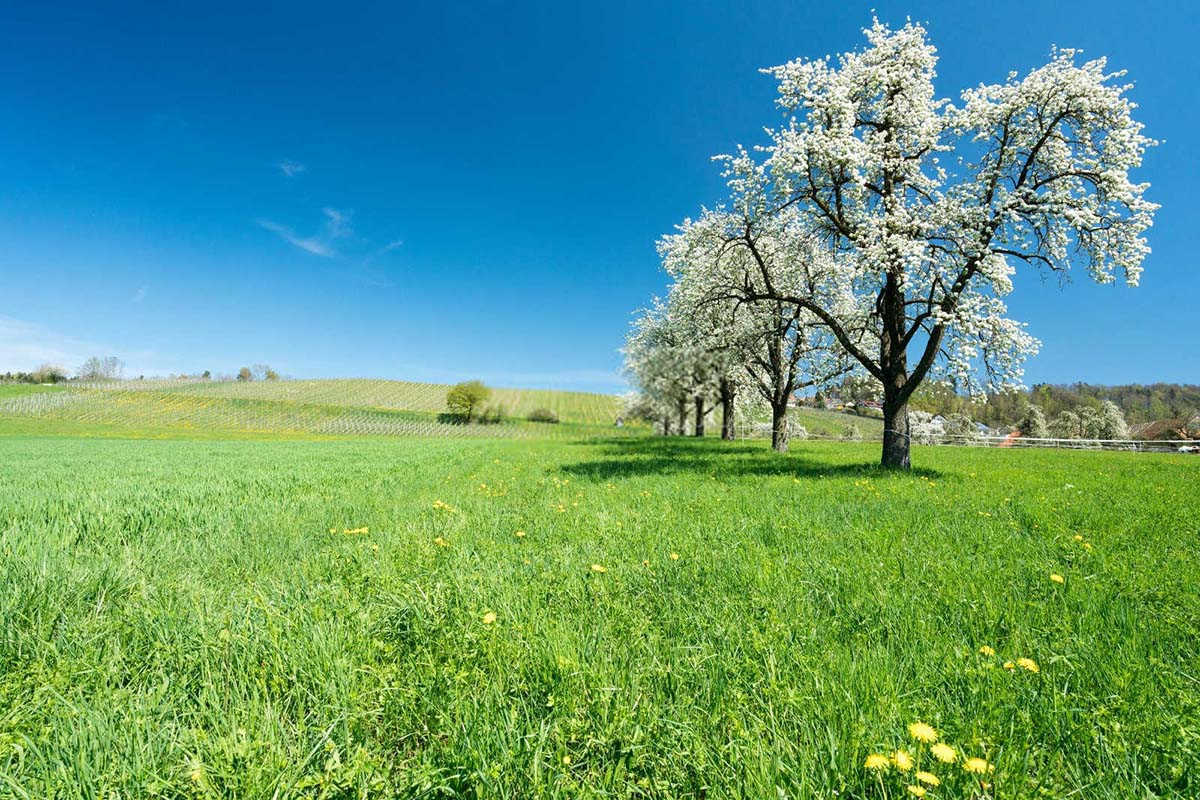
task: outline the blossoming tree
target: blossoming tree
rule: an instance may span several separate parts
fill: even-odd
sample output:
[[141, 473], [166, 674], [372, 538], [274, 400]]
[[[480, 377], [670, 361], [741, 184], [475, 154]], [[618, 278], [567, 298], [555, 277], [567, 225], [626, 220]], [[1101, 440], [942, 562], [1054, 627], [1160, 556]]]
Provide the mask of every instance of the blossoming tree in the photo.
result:
[[[1003, 298], [1012, 291], [1015, 266], [1024, 263], [1062, 274], [1082, 265], [1096, 282], [1109, 283], [1119, 275], [1136, 286], [1148, 247], [1144, 238], [1157, 206], [1143, 198], [1147, 185], [1130, 181], [1152, 141], [1143, 135], [1120, 72], [1108, 72], [1104, 58], [1079, 63], [1075, 50], [1053, 50], [1049, 62], [1021, 77], [1011, 72], [1004, 82], [963, 91], [958, 106], [935, 96], [936, 52], [922, 27], [911, 23], [896, 31], [878, 22], [865, 31], [869, 46], [836, 59], [797, 60], [765, 71], [777, 78], [784, 125], [772, 131], [761, 164], [743, 151], [728, 159], [735, 206], [748, 190], [771, 198], [757, 213], [794, 215], [799, 222], [792, 230], [820, 237], [831, 258], [788, 286], [762, 286], [744, 293], [747, 300], [791, 303], [811, 313], [849, 355], [882, 385], [885, 428], [882, 463], [893, 468], [910, 466], [907, 400], [926, 377], [943, 377], [976, 395], [1020, 385], [1023, 359], [1036, 351], [1039, 343], [1009, 316]], [[756, 262], [764, 261], [757, 241], [743, 243]], [[754, 188], [764, 175], [770, 177], [769, 192]]]
[[[747, 295], [765, 292], [762, 276], [767, 275], [773, 287], [784, 286], [801, 272], [781, 268], [818, 262], [826, 255], [806, 246], [803, 240], [787, 231], [786, 213], [760, 218], [753, 211], [740, 206], [734, 211], [705, 211], [695, 220], [685, 220], [674, 234], [664, 236], [658, 245], [665, 269], [674, 279], [670, 302], [680, 316], [692, 322], [690, 335], [707, 346], [722, 362], [721, 397], [738, 386], [756, 393], [772, 410], [772, 448], [781, 453], [788, 448], [788, 406], [799, 389], [824, 385], [852, 369], [819, 320], [803, 307], [780, 300], [747, 302]], [[754, 241], [761, 266], [744, 245], [747, 238]]]

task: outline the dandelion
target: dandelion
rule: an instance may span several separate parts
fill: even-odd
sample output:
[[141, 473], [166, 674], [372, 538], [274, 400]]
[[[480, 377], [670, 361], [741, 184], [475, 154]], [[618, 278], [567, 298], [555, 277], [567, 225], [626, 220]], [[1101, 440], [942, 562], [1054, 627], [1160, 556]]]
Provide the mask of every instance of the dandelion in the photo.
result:
[[994, 656], [996, 651], [992, 647], [987, 645], [984, 645], [979, 648], [979, 653], [985, 656], [991, 657]]
[[906, 772], [913, 768], [913, 761], [911, 757], [906, 751], [901, 749], [896, 751], [892, 757], [893, 762], [899, 770]]
[[1083, 546], [1086, 550], [1091, 551], [1092, 549], [1092, 544], [1089, 542], [1085, 542], [1084, 541]]
[[925, 789], [919, 785], [911, 785], [907, 787], [909, 793], [916, 797], [924, 797], [926, 794], [926, 789]]
[[924, 771], [918, 771], [915, 776], [918, 781], [929, 786], [935, 787], [940, 785], [940, 779], [932, 773]]
[[563, 765], [568, 765], [570, 764], [572, 759], [569, 755], [565, 755], [562, 757], [562, 761]]
[[913, 738], [921, 742], [928, 743], [936, 742], [938, 735], [934, 728], [925, 723], [917, 721], [908, 725], [908, 731]]
[[595, 563], [591, 565], [591, 571], [598, 573], [604, 573], [608, 570], [603, 565]]
[[985, 774], [994, 768], [984, 759], [975, 757], [965, 760], [962, 765], [964, 770], [969, 773], [978, 774]]
[[1011, 661], [1006, 661], [1003, 665], [1004, 669], [1009, 670], [1014, 670], [1016, 665]]
[[679, 560], [680, 556], [677, 552], [673, 552], [668, 556], [672, 560]]
[[1040, 671], [1039, 665], [1031, 658], [1018, 658], [1016, 664], [1026, 670], [1035, 673]]
[[933, 745], [930, 749], [931, 754], [940, 761], [944, 763], [953, 763], [956, 759], [956, 752], [952, 747], [944, 743], [939, 743]]
[[870, 754], [866, 759], [864, 766], [868, 769], [880, 771], [888, 769], [889, 761], [885, 755], [879, 754]]
[[1050, 573], [1050, 581], [1060, 584], [1065, 584], [1065, 579], [1061, 574], [1055, 573]]
[[644, 559], [641, 564], [645, 567], [649, 567], [650, 563], [648, 559]]
[[433, 540], [435, 544], [441, 547], [449, 547], [449, 542], [440, 535]]
[[1077, 534], [1073, 536], [1073, 540], [1077, 542], [1082, 542], [1085, 538], [1081, 535]]
[[523, 538], [526, 536], [526, 532], [523, 530], [519, 530], [515, 532], [515, 536], [518, 538]]
[[488, 611], [482, 616], [482, 620], [483, 624], [487, 625], [491, 625], [496, 621], [497, 617], [496, 612]]

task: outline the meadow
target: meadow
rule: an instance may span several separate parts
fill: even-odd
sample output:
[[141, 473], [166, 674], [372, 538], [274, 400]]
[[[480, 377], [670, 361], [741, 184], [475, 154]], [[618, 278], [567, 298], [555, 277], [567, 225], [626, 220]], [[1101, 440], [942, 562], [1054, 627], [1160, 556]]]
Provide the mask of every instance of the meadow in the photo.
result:
[[[1200, 462], [1181, 455], [915, 448], [911, 475], [876, 470], [878, 443], [798, 442], [782, 457], [762, 443], [640, 437], [535, 439], [195, 437], [176, 428], [172, 439], [86, 438], [80, 424], [7, 423], [0, 447], [0, 796], [28, 798], [437, 797], [907, 798], [917, 769], [937, 776], [928, 797], [1200, 797]], [[907, 727], [919, 720], [953, 748], [953, 763], [943, 763]], [[900, 748], [919, 763], [906, 772], [895, 766]], [[885, 756], [880, 771], [864, 766], [871, 755]]]
[[[614, 395], [534, 389], [494, 388], [488, 403], [503, 407], [505, 420], [499, 425], [461, 424], [444, 416], [447, 385], [386, 380], [352, 379], [325, 379], [241, 382], [182, 380], [120, 381], [53, 385], [0, 384], [0, 432], [17, 428], [34, 431], [73, 429], [93, 434], [174, 436], [182, 430], [194, 436], [268, 434], [328, 437], [357, 436], [406, 436], [576, 438], [580, 436], [614, 433], [614, 422], [622, 415], [620, 398]], [[855, 427], [864, 438], [880, 438], [882, 420], [800, 407], [791, 411], [791, 419], [816, 437], [839, 438]], [[549, 409], [561, 422], [551, 425], [526, 420], [534, 409]], [[708, 434], [718, 435], [720, 422], [709, 422]], [[754, 419], [763, 426], [769, 426], [769, 412]], [[648, 430], [646, 425], [630, 419], [628, 426]], [[741, 432], [749, 436], [751, 424], [748, 420]], [[770, 435], [767, 427], [758, 433]]]

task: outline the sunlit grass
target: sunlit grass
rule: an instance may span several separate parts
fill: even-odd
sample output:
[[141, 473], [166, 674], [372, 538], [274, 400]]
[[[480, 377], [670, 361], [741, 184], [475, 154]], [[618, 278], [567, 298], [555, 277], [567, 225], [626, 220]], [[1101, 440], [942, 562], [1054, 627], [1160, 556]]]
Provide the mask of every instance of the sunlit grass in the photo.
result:
[[[1194, 797], [1200, 794], [1200, 691], [1195, 666], [1200, 627], [1200, 464], [1182, 456], [917, 448], [912, 475], [875, 470], [878, 445], [799, 442], [782, 458], [760, 443], [635, 439], [584, 442], [420, 439], [313, 441], [143, 441], [9, 436], [0, 442], [0, 794], [34, 797], [532, 797], [896, 797], [913, 779], [891, 767], [881, 780], [864, 766], [869, 754], [924, 753], [907, 726], [922, 720], [962, 756], [955, 765], [923, 762], [945, 782], [932, 796], [964, 796], [987, 779], [997, 797]], [[979, 777], [961, 772], [965, 757], [984, 758], [996, 771]]]

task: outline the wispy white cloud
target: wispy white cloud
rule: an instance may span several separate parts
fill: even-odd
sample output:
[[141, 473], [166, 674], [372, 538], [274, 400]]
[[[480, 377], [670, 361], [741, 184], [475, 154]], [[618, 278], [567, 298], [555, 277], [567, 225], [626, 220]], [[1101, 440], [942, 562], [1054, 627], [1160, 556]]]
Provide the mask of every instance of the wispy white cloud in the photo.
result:
[[367, 255], [362, 262], [364, 266], [376, 259], [402, 246], [404, 241], [398, 239], [392, 241], [381, 247], [376, 249]]
[[107, 344], [77, 337], [53, 330], [41, 324], [0, 315], [0, 371], [31, 371], [46, 363], [72, 371], [90, 357], [115, 355], [126, 361], [125, 375], [152, 374], [180, 371], [178, 365], [161, 363], [158, 354], [151, 350], [122, 351]]
[[352, 235], [349, 212], [341, 211], [337, 209], [326, 207], [322, 211], [326, 219], [321, 233], [315, 236], [305, 237], [297, 234], [291, 228], [267, 219], [256, 220], [259, 226], [277, 235], [282, 239], [292, 245], [315, 255], [329, 258], [338, 255], [334, 242]]
[[286, 176], [290, 178], [307, 171], [307, 165], [290, 160], [285, 160], [277, 164], [278, 169]]
[[136, 304], [142, 302], [145, 298], [147, 294], [147, 287], [143, 286], [138, 288], [131, 299], [131, 302]]

